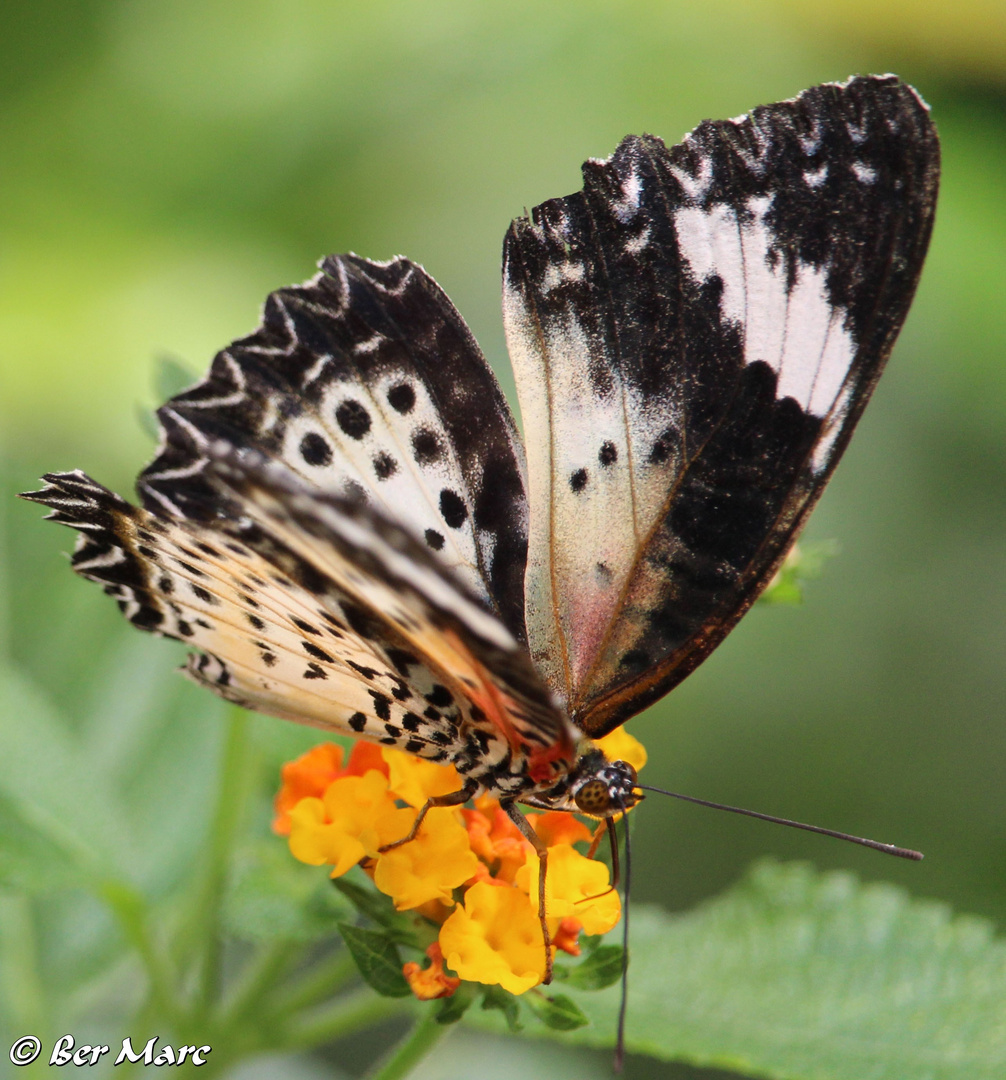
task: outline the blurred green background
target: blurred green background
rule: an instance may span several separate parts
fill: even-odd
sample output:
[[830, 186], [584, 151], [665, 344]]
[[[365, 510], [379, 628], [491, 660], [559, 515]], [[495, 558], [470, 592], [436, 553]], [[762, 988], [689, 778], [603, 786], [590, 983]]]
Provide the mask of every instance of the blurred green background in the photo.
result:
[[[118, 777], [121, 801], [146, 842], [133, 855], [155, 891], [182, 873], [209, 803], [222, 730], [218, 705], [170, 674], [178, 650], [129, 630], [95, 588], [71, 577], [60, 555], [73, 540], [8, 495], [32, 487], [41, 471], [80, 467], [125, 494], [153, 449], [136, 413], [154, 402], [154, 360], [167, 355], [200, 374], [217, 348], [252, 329], [267, 291], [310, 276], [320, 255], [350, 250], [379, 259], [401, 252], [422, 262], [455, 301], [511, 392], [499, 312], [499, 253], [505, 227], [523, 208], [579, 188], [579, 162], [609, 153], [626, 132], [651, 131], [673, 142], [703, 118], [729, 116], [849, 73], [896, 70], [929, 100], [944, 143], [944, 180], [932, 249], [915, 305], [884, 381], [807, 533], [842, 545], [800, 608], [758, 608], [684, 686], [630, 725], [651, 751], [650, 783], [922, 848], [927, 861], [914, 866], [790, 831], [651, 799], [636, 824], [634, 896], [679, 910], [722, 890], [762, 853], [849, 869], [1002, 922], [1006, 916], [1006, 742], [1003, 658], [1006, 647], [1006, 110], [1006, 7], [992, 0], [926, 4], [859, 0], [574, 3], [383, 0], [362, 4], [314, 0], [7, 0], [0, 12], [0, 507], [4, 648], [35, 705], [0, 722], [27, 727], [46, 709]], [[45, 885], [44, 854], [29, 846], [22, 866], [49, 990], [85, 999], [111, 933], [94, 903]], [[513, 1041], [493, 1048], [501, 1073], [594, 1076], [595, 1059]], [[316, 741], [312, 732], [257, 720], [261, 833], [278, 762]], [[423, 1076], [466, 1075], [465, 1054], [486, 1054], [471, 1035], [454, 1040]], [[92, 782], [67, 759], [38, 780], [64, 789], [69, 814]], [[711, 1077], [714, 1073], [635, 1060], [629, 1075]], [[261, 1076], [315, 1076], [311, 1063], [271, 1063]], [[7, 1007], [25, 991], [6, 978]]]

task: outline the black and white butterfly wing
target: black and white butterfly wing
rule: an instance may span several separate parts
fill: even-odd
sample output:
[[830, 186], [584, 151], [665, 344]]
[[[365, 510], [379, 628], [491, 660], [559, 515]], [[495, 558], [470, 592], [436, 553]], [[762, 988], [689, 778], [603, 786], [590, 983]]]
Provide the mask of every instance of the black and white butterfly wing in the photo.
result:
[[821, 86], [733, 121], [703, 123], [676, 147], [649, 136], [626, 138], [609, 160], [585, 163], [583, 191], [542, 205], [512, 225], [505, 242], [504, 316], [527, 439], [530, 519], [525, 619], [532, 656], [581, 729], [601, 736], [674, 686], [715, 647], [767, 584], [832, 472], [889, 354], [913, 295], [931, 231], [938, 179], [938, 142], [925, 105], [911, 88], [886, 75]]
[[409, 529], [501, 617], [514, 636], [523, 641], [523, 578], [526, 552], [527, 518], [522, 450], [507, 404], [471, 333], [449, 299], [421, 267], [401, 257], [381, 264], [346, 254], [325, 259], [321, 273], [304, 285], [278, 290], [268, 297], [259, 329], [220, 351], [203, 381], [168, 401], [157, 413], [164, 432], [157, 459], [139, 476], [138, 488], [146, 508], [157, 514], [208, 522], [217, 512], [219, 493], [206, 474], [209, 446], [220, 441], [238, 449], [247, 447], [283, 463], [310, 488], [361, 500]]
[[208, 448], [202, 474], [217, 492], [217, 511], [211, 523], [159, 516], [134, 506], [81, 473], [47, 474], [45, 489], [25, 496], [52, 508], [50, 518], [81, 532], [72, 562], [77, 572], [103, 586], [138, 628], [181, 640], [201, 651], [190, 656], [187, 674], [222, 697], [257, 711], [394, 746], [436, 761], [453, 760], [459, 768], [503, 791], [526, 784], [529, 766], [547, 779], [555, 762], [571, 758], [573, 747], [565, 719], [519, 643], [499, 619], [409, 531], [364, 502], [310, 488], [279, 463], [250, 451], [236, 452], [222, 441]]

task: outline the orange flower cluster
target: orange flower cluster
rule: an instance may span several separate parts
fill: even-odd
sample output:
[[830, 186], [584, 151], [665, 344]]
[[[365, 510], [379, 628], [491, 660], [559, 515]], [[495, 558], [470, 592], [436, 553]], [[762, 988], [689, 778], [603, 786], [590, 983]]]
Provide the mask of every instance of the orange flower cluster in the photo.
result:
[[[482, 796], [471, 809], [431, 808], [414, 839], [384, 852], [380, 849], [408, 835], [421, 808], [430, 797], [459, 790], [463, 783], [453, 767], [427, 762], [399, 751], [358, 741], [345, 764], [343, 748], [327, 742], [284, 766], [273, 829], [288, 836], [291, 853], [306, 864], [331, 866], [335, 878], [361, 863], [379, 890], [392, 898], [397, 910], [416, 910], [440, 927], [438, 940], [428, 951], [429, 967], [407, 962], [403, 971], [416, 996], [424, 1000], [452, 995], [462, 980], [498, 985], [517, 995], [542, 982], [546, 958], [537, 911], [539, 861], [535, 851], [494, 799]], [[621, 912], [619, 896], [610, 886], [607, 866], [582, 854], [572, 845], [593, 840], [593, 831], [570, 813], [527, 814], [549, 851], [545, 904], [553, 946], [578, 956], [580, 933], [604, 934], [618, 922]], [[621, 729], [598, 744], [610, 760], [628, 760], [638, 769], [645, 763], [645, 750]]]

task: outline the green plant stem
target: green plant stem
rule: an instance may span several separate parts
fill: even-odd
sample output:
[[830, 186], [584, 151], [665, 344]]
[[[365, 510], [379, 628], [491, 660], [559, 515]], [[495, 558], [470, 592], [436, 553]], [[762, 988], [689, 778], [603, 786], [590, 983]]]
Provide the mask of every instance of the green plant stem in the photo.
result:
[[149, 933], [147, 904], [143, 897], [130, 887], [119, 882], [105, 882], [98, 891], [115, 915], [127, 941], [136, 949], [148, 978], [151, 1000], [160, 1011], [174, 1026], [181, 1020], [176, 995], [174, 978], [168, 959]]
[[[30, 1033], [40, 1038], [45, 1046], [51, 1043], [51, 1027], [48, 1021], [45, 995], [40, 972], [35, 921], [30, 899], [26, 896], [13, 894], [0, 894], [0, 1000], [4, 1006], [12, 1034], [18, 1035]], [[25, 1077], [41, 1077], [48, 1071], [44, 1054], [30, 1066], [22, 1068], [21, 1075]]]
[[240, 980], [221, 1010], [219, 1025], [221, 1029], [226, 1030], [240, 1023], [246, 1014], [254, 1010], [261, 998], [269, 994], [274, 989], [291, 960], [292, 947], [289, 941], [281, 940], [262, 948], [257, 956], [250, 960]]
[[282, 1040], [282, 1048], [306, 1050], [331, 1042], [409, 1010], [412, 1002], [407, 999], [382, 997], [367, 988], [337, 999], [328, 1006], [319, 1010], [308, 1020], [290, 1029], [288, 1036]]
[[272, 1006], [278, 1014], [292, 1014], [317, 1003], [323, 999], [329, 998], [355, 975], [357, 971], [355, 963], [347, 950], [341, 949], [332, 956], [321, 962], [304, 975], [300, 980], [276, 998]]
[[219, 991], [220, 967], [220, 905], [228, 874], [236, 831], [240, 821], [248, 788], [249, 716], [241, 707], [233, 706], [228, 710], [227, 729], [215, 810], [206, 845], [204, 871], [194, 910], [193, 921], [195, 952], [200, 964], [198, 989], [194, 1006], [194, 1016], [204, 1016]]
[[421, 1061], [435, 1044], [445, 1035], [449, 1028], [437, 1022], [432, 1010], [427, 1010], [426, 1015], [417, 1021], [411, 1030], [399, 1044], [371, 1071], [366, 1074], [366, 1080], [401, 1080], [409, 1075], [417, 1064]]

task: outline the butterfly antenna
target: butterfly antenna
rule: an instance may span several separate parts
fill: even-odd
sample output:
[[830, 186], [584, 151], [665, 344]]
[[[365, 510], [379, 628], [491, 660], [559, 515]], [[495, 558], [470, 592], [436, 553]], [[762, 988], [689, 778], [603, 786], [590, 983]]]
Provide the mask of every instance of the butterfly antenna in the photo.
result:
[[[629, 945], [629, 924], [631, 865], [630, 831], [624, 804], [621, 808], [624, 823], [625, 847], [624, 874], [624, 898], [623, 943], [621, 981], [621, 996], [618, 1019], [616, 1045], [614, 1060], [614, 1072], [621, 1073], [624, 1067], [625, 1045], [625, 1025], [627, 1010]], [[609, 832], [613, 845], [617, 843], [613, 821], [608, 817]]]
[[[920, 861], [925, 857], [921, 852], [813, 825], [750, 810], [718, 803], [637, 783], [636, 787], [699, 805], [742, 815], [835, 838], [879, 851], [883, 853], [914, 861]], [[628, 863], [628, 850], [626, 859]]]

